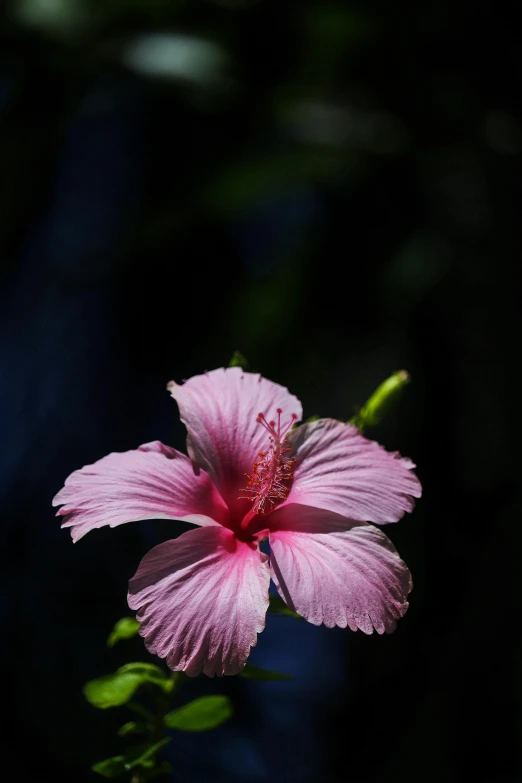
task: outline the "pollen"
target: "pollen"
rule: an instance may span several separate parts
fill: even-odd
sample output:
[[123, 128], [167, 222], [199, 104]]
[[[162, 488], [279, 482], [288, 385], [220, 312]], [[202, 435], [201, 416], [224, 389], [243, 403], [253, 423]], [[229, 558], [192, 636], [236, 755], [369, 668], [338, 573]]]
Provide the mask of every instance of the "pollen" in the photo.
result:
[[241, 494], [239, 499], [246, 499], [252, 501], [252, 511], [256, 514], [264, 515], [272, 511], [274, 507], [287, 498], [289, 491], [289, 487], [286, 482], [292, 479], [294, 467], [296, 460], [287, 456], [291, 451], [286, 435], [296, 420], [298, 415], [292, 414], [290, 421], [285, 427], [281, 425], [282, 409], [277, 408], [277, 420], [268, 421], [263, 413], [258, 414], [256, 421], [264, 427], [269, 434], [267, 450], [259, 451], [250, 474], [246, 474], [248, 481], [245, 488], [240, 490]]

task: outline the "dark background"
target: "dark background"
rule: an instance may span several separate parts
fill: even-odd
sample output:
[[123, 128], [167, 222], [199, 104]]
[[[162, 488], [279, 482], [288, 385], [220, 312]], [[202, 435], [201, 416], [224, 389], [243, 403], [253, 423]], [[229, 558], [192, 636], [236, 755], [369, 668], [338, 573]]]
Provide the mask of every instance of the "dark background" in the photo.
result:
[[0, 484], [2, 535], [2, 769], [5, 780], [91, 781], [90, 764], [120, 750], [114, 729], [126, 719], [122, 711], [97, 712], [82, 699], [82, 684], [146, 653], [138, 638], [108, 650], [104, 639], [126, 608], [126, 583], [148, 548], [187, 526], [152, 522], [95, 531], [75, 547], [52, 513], [51, 500], [70, 472], [107, 454], [157, 439], [184, 450], [184, 432], [164, 385], [227, 364], [235, 348], [245, 353], [252, 369], [290, 388], [303, 402], [306, 413], [346, 418], [390, 372], [405, 367], [413, 377], [400, 406], [371, 436], [415, 460], [425, 493], [413, 514], [386, 530], [412, 570], [415, 585], [409, 611], [390, 637], [369, 637], [272, 616], [250, 660], [296, 675], [292, 684], [198, 679], [185, 694], [229, 693], [237, 717], [208, 735], [178, 735], [166, 755], [174, 766], [172, 781], [338, 782], [516, 781], [522, 779], [516, 739], [521, 729], [520, 627], [520, 321], [521, 51], [513, 4], [429, 2], [242, 2], [238, 0], [15, 0], [3, 5], [0, 32]]

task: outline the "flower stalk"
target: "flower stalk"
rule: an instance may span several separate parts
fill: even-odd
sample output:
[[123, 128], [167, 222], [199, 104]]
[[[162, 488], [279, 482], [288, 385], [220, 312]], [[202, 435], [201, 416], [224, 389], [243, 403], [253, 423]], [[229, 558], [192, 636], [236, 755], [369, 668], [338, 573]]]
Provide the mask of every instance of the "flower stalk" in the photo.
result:
[[349, 422], [353, 424], [358, 428], [360, 432], [369, 427], [374, 427], [381, 423], [384, 419], [397, 404], [401, 398], [404, 387], [410, 382], [410, 377], [406, 370], [401, 370], [394, 373], [382, 383], [378, 387], [363, 406], [359, 409]]

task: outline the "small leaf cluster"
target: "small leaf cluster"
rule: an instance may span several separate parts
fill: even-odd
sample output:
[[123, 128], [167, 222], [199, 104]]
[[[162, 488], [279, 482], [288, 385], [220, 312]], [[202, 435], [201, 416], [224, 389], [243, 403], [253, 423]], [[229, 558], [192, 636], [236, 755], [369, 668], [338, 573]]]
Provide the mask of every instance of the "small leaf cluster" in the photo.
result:
[[[125, 707], [138, 716], [141, 720], [128, 720], [118, 729], [118, 735], [128, 743], [119, 754], [95, 763], [91, 768], [104, 778], [113, 778], [129, 773], [131, 783], [143, 783], [171, 771], [169, 763], [158, 758], [158, 753], [174, 739], [169, 731], [202, 732], [216, 728], [233, 716], [233, 708], [230, 699], [224, 695], [202, 696], [179, 706], [175, 705], [179, 687], [190, 680], [180, 672], [166, 672], [156, 664], [145, 662], [129, 662], [112, 673], [87, 682], [83, 690], [86, 699], [93, 706], [102, 710], [119, 707]], [[138, 633], [139, 623], [132, 617], [124, 617], [117, 622], [107, 640], [107, 645], [112, 648], [117, 642], [130, 638]], [[291, 676], [247, 664], [239, 676], [248, 679], [271, 681], [291, 680]], [[270, 611], [297, 616], [279, 599], [271, 598]]]

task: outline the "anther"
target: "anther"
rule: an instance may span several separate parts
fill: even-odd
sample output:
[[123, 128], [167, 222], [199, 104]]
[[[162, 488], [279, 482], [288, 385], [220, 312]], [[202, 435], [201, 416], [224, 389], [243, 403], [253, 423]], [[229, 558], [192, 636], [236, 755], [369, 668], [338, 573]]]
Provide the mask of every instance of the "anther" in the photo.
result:
[[285, 436], [297, 418], [297, 414], [291, 414], [290, 420], [286, 426], [281, 427], [281, 420], [282, 408], [276, 410], [278, 417], [277, 423], [273, 420], [268, 421], [262, 412], [257, 415], [256, 422], [262, 425], [267, 431], [269, 435], [269, 445], [267, 450], [258, 452], [257, 457], [253, 465], [251, 474], [247, 475], [248, 480], [247, 485], [241, 492], [246, 493], [240, 498], [250, 500], [253, 505], [252, 512], [256, 514], [265, 514], [272, 510], [277, 504], [287, 498], [290, 489], [281, 482], [291, 480], [293, 476], [293, 470], [296, 460], [290, 459], [285, 455], [292, 451]]

